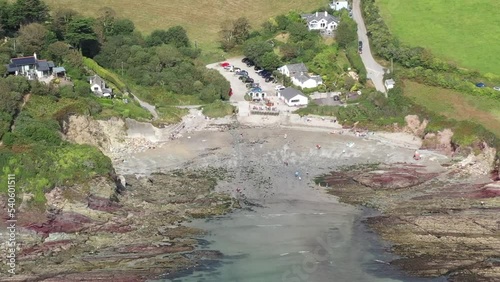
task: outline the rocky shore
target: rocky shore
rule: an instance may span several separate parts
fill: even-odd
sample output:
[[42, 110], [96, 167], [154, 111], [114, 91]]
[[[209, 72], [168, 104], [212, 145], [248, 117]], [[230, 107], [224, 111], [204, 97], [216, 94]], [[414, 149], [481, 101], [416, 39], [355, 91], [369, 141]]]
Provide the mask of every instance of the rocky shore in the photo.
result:
[[380, 210], [384, 214], [369, 219], [367, 223], [385, 240], [393, 244], [391, 250], [402, 257], [391, 263], [416, 276], [430, 277], [447, 276], [450, 281], [500, 281], [500, 182], [483, 177], [475, 177], [470, 174], [464, 176], [464, 168], [460, 165], [451, 165], [439, 171], [429, 171], [427, 167], [418, 165], [401, 163], [402, 164], [362, 166], [340, 169], [316, 179], [318, 185], [327, 186], [330, 193], [339, 197], [341, 201], [352, 204], [368, 206]]
[[[147, 177], [125, 176], [126, 185], [117, 184], [107, 178], [94, 179], [85, 185], [66, 187], [57, 187], [47, 194], [47, 211], [24, 210], [19, 215], [18, 227], [17, 274], [11, 278], [1, 277], [1, 281], [142, 281], [195, 267], [202, 260], [212, 260], [222, 256], [218, 251], [194, 250], [198, 242], [195, 238], [203, 231], [183, 226], [180, 223], [191, 219], [223, 214], [238, 206], [238, 202], [224, 194], [213, 191], [217, 182], [225, 177], [225, 171], [218, 169], [207, 169], [202, 171], [179, 170], [166, 174], [152, 174]], [[1, 263], [1, 273], [7, 273], [6, 264]]]

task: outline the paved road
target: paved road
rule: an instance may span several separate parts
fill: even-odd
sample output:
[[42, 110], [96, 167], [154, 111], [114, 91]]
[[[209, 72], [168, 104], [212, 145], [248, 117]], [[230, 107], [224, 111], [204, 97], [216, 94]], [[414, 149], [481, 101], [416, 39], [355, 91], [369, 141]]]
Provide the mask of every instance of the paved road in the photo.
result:
[[358, 36], [359, 40], [363, 42], [363, 51], [361, 55], [362, 60], [368, 73], [367, 77], [371, 79], [375, 86], [377, 90], [381, 92], [386, 93], [383, 81], [383, 77], [384, 71], [382, 66], [376, 62], [372, 55], [370, 48], [369, 41], [365, 24], [362, 15], [360, 5], [360, 0], [353, 0], [353, 18], [356, 22], [358, 26]]

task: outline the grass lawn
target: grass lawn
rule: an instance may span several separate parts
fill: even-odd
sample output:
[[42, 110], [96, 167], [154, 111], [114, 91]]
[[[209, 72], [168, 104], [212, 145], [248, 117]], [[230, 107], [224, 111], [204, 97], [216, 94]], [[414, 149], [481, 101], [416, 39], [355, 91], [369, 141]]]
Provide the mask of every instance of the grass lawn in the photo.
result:
[[400, 0], [377, 0], [378, 5], [382, 16], [392, 32], [402, 41], [411, 45], [429, 48], [435, 54], [455, 62], [459, 65], [485, 73], [500, 74], [500, 65], [498, 58], [500, 51], [500, 17], [498, 13], [500, 9], [500, 1], [496, 0], [420, 0], [416, 1]]
[[191, 40], [197, 42], [199, 46], [205, 50], [215, 50], [218, 46], [217, 39], [221, 23], [227, 20], [233, 20], [243, 16], [248, 18], [253, 27], [259, 27], [263, 22], [271, 17], [293, 10], [308, 12], [312, 10], [328, 4], [326, 0], [275, 0], [271, 1], [263, 0], [244, 1], [224, 0], [201, 0], [197, 1], [177, 0], [160, 1], [154, 0], [133, 1], [129, 0], [44, 0], [52, 8], [71, 8], [87, 16], [97, 16], [96, 12], [103, 7], [111, 7], [121, 17], [131, 19], [140, 31], [148, 33], [155, 29], [164, 29], [176, 25], [181, 25], [187, 30]]
[[429, 86], [410, 81], [404, 81], [405, 94], [413, 99], [416, 103], [421, 105], [429, 110], [457, 120], [471, 120], [480, 124], [500, 138], [500, 101], [485, 97], [467, 95], [456, 91]]

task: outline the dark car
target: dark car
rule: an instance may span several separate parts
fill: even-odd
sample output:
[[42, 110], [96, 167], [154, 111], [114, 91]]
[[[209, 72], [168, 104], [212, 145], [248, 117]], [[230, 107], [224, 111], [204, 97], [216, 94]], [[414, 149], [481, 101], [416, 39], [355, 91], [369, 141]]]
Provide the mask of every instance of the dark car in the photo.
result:
[[485, 84], [482, 82], [477, 83], [476, 84], [475, 83], [476, 87], [482, 88], [485, 87]]
[[254, 69], [255, 71], [259, 71], [263, 70], [263, 68], [258, 66], [255, 66]]
[[248, 76], [248, 72], [244, 70], [239, 71], [235, 72], [235, 75], [241, 76], [244, 75]]
[[362, 41], [358, 41], [358, 51], [361, 55], [363, 47], [363, 42]]
[[254, 81], [255, 80], [249, 77], [245, 77], [242, 81], [245, 83], [253, 83]]
[[260, 77], [261, 76], [264, 77], [266, 75], [268, 75], [272, 73], [267, 70], [264, 70], [258, 73]]
[[273, 82], [274, 81], [274, 77], [270, 76], [265, 78], [265, 82]]
[[249, 60], [246, 62], [247, 67], [250, 67], [255, 65], [255, 63], [253, 61]]
[[261, 75], [264, 79], [265, 78], [272, 76], [272, 73], [271, 72], [267, 72]]
[[250, 59], [245, 57], [245, 58], [242, 59], [243, 64], [244, 63], [248, 63], [246, 62], [250, 61]]
[[243, 75], [239, 76], [239, 78], [238, 79], [243, 81], [248, 77], [247, 73], [246, 75]]
[[251, 88], [260, 87], [260, 84], [258, 83], [247, 83], [246, 86], [246, 88], [250, 89]]

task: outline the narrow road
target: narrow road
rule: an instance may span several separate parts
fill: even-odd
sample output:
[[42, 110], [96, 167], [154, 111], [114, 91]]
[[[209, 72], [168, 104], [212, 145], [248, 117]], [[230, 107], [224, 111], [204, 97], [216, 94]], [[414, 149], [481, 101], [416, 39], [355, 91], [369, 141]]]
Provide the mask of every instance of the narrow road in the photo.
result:
[[138, 101], [141, 107], [147, 110], [152, 114], [154, 119], [158, 119], [158, 115], [156, 111], [156, 107], [148, 103], [141, 100], [135, 95], [131, 93], [128, 93], [137, 101]]
[[361, 57], [367, 71], [367, 78], [371, 79], [377, 90], [387, 95], [386, 90], [384, 86], [383, 78], [384, 70], [382, 66], [376, 62], [372, 55], [370, 47], [365, 24], [362, 16], [360, 4], [360, 0], [353, 0], [353, 18], [356, 22], [358, 26], [358, 35], [359, 41], [362, 41], [363, 45], [363, 51]]

